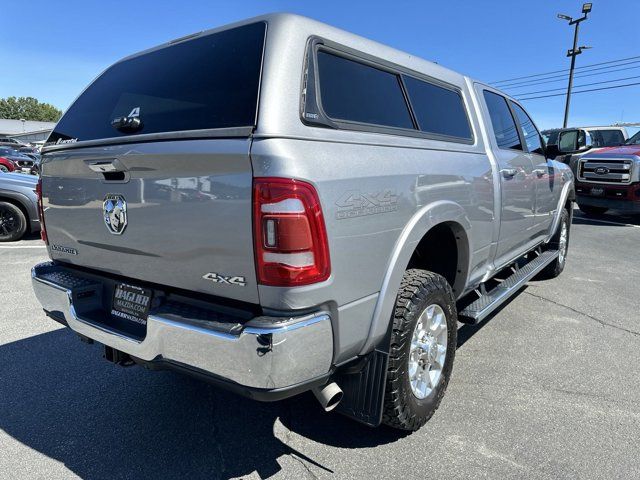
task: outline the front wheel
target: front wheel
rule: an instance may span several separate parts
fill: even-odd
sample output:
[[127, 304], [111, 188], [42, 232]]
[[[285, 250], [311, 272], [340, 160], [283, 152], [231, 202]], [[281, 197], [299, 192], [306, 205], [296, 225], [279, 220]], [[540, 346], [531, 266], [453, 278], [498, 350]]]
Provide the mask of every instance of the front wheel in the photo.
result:
[[9, 172], [9, 168], [6, 165], [0, 164], [0, 172], [7, 173]]
[[417, 430], [428, 421], [437, 409], [444, 395], [452, 371], [457, 339], [457, 316], [455, 300], [450, 286], [442, 276], [425, 270], [411, 269], [405, 272], [397, 297], [393, 319], [382, 423], [392, 427], [405, 430]]
[[609, 208], [605, 207], [601, 207], [586, 205], [582, 205], [578, 204], [579, 209], [586, 215], [588, 216], [595, 215], [601, 215], [607, 212]]

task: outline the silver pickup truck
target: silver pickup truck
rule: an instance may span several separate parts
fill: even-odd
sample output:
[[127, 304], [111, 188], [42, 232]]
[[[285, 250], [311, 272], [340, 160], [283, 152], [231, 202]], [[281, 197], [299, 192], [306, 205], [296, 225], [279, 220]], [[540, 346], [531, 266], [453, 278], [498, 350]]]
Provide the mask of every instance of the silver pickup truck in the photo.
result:
[[541, 135], [521, 105], [501, 92], [443, 67], [321, 23], [294, 15], [277, 13], [188, 36], [126, 58], [107, 69], [76, 100], [56, 126], [43, 150], [40, 209], [43, 232], [51, 261], [32, 268], [33, 286], [46, 314], [76, 332], [82, 340], [104, 344], [106, 358], [114, 363], [176, 370], [203, 378], [258, 400], [276, 400], [312, 390], [326, 410], [334, 409], [363, 423], [416, 430], [436, 411], [452, 373], [458, 322], [479, 323], [533, 277], [556, 277], [565, 265], [574, 196], [573, 177], [566, 165], [547, 159]]

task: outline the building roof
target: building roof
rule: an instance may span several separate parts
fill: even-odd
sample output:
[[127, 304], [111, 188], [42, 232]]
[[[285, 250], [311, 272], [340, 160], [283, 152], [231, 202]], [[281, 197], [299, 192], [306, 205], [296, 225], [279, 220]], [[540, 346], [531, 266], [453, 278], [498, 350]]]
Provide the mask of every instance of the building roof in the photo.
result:
[[37, 132], [41, 131], [52, 130], [56, 124], [56, 122], [26, 121], [11, 119], [0, 119], [0, 136], [8, 136], [26, 133]]

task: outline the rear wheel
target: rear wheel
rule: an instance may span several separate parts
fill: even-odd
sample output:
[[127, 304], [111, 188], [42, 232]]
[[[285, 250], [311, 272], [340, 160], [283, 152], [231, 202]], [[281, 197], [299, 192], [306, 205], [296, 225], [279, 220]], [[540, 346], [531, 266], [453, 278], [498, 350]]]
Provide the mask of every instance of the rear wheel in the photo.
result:
[[0, 242], [5, 242], [19, 240], [25, 233], [27, 229], [27, 220], [23, 212], [16, 206], [7, 202], [0, 202]]
[[9, 168], [6, 165], [0, 164], [0, 172], [4, 172], [5, 173], [9, 172]]
[[601, 215], [605, 213], [609, 210], [607, 207], [601, 207], [586, 205], [582, 205], [578, 204], [579, 209], [586, 215]]
[[412, 269], [405, 272], [397, 298], [394, 312], [384, 404], [383, 423], [392, 427], [407, 430], [416, 430], [426, 423], [437, 409], [445, 392], [452, 370], [456, 347], [457, 331], [457, 315], [455, 301], [451, 288], [443, 276], [423, 270]]

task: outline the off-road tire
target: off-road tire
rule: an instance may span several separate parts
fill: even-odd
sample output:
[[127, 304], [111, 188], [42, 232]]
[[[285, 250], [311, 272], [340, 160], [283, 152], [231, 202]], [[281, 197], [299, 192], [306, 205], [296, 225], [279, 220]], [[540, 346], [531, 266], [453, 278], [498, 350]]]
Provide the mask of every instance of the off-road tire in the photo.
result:
[[586, 215], [589, 216], [594, 216], [601, 215], [605, 213], [609, 210], [607, 207], [602, 207], [586, 205], [582, 205], [578, 204], [579, 209]]
[[[403, 430], [415, 431], [425, 424], [437, 410], [444, 395], [452, 371], [456, 347], [457, 331], [457, 315], [455, 299], [451, 288], [443, 276], [416, 268], [405, 271], [397, 297], [392, 320], [392, 327], [383, 413], [383, 424]], [[409, 355], [413, 331], [422, 312], [429, 306], [437, 303], [443, 310], [447, 320], [447, 352], [439, 383], [429, 395], [423, 399], [418, 399], [411, 390], [408, 368]]]
[[567, 238], [566, 251], [563, 258], [558, 257], [541, 271], [535, 278], [535, 280], [546, 280], [555, 278], [559, 276], [565, 268], [567, 255], [568, 251], [571, 227], [570, 220], [570, 215], [568, 209], [562, 209], [560, 221], [556, 232], [546, 247], [548, 249], [559, 249], [559, 242], [563, 223], [567, 224]]
[[7, 173], [9, 172], [9, 168], [7, 166], [0, 164], [0, 172]]
[[0, 242], [16, 241], [23, 237], [27, 230], [27, 220], [24, 214], [20, 208], [13, 204], [8, 202], [0, 202]]

